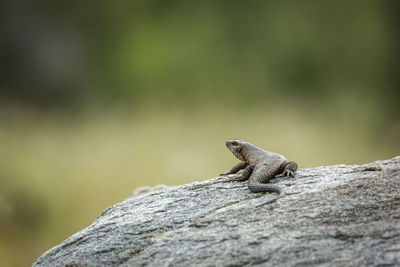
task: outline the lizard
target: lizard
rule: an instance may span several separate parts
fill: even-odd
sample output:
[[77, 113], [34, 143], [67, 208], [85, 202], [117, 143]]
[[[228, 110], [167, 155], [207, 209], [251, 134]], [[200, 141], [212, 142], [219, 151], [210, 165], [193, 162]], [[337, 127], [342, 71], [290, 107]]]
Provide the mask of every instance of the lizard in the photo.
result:
[[227, 148], [241, 161], [229, 170], [220, 176], [224, 176], [237, 173], [243, 169], [243, 171], [239, 176], [229, 179], [232, 181], [243, 181], [248, 180], [248, 187], [251, 192], [275, 192], [279, 194], [271, 198], [263, 204], [256, 206], [258, 207], [263, 205], [272, 203], [278, 199], [285, 196], [285, 194], [279, 186], [271, 184], [265, 184], [277, 175], [282, 174], [288, 177], [294, 177], [296, 171], [298, 167], [297, 163], [288, 160], [282, 155], [261, 149], [249, 143], [242, 140], [228, 140], [226, 143]]

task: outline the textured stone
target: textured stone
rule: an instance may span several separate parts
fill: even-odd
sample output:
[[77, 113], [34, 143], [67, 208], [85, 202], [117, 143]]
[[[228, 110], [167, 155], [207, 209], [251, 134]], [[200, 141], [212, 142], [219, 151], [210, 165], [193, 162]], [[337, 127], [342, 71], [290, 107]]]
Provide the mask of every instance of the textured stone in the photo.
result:
[[33, 266], [98, 266], [111, 265], [134, 266], [241, 266], [245, 265], [274, 266], [308, 266], [312, 265], [335, 266], [400, 266], [400, 156], [392, 159], [363, 165], [340, 165], [301, 169], [294, 178], [277, 178], [271, 181], [282, 187], [287, 195], [271, 205], [254, 208], [269, 198], [272, 194], [250, 193], [245, 182], [229, 182], [226, 177], [218, 177], [207, 181], [167, 188], [128, 199], [107, 209], [87, 228], [73, 235], [44, 254], [35, 262]]

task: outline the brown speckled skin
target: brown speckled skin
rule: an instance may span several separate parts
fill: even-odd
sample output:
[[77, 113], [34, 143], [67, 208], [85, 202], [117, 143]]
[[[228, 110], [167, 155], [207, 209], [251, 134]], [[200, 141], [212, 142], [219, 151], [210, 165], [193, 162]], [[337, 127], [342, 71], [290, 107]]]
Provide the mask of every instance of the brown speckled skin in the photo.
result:
[[280, 187], [272, 184], [265, 184], [277, 175], [282, 174], [289, 177], [289, 176], [294, 177], [294, 174], [298, 167], [295, 162], [288, 162], [286, 158], [279, 154], [263, 150], [251, 144], [241, 140], [229, 140], [225, 143], [228, 148], [241, 162], [236, 165], [230, 170], [222, 175], [234, 174], [243, 169], [244, 169], [240, 176], [234, 178], [231, 180], [240, 181], [244, 181], [248, 179], [248, 187], [253, 192], [275, 192], [280, 194], [268, 200], [265, 204], [271, 203], [284, 196], [284, 193]]

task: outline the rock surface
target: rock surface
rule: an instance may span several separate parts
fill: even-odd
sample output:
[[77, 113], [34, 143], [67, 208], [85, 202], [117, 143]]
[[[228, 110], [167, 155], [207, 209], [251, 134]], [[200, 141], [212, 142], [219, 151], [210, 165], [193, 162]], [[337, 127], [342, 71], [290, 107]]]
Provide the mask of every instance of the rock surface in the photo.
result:
[[276, 202], [259, 208], [254, 207], [269, 198], [271, 194], [251, 193], [244, 182], [230, 182], [225, 178], [219, 177], [206, 181], [168, 188], [129, 199], [107, 209], [87, 228], [73, 235], [44, 254], [35, 262], [33, 266], [103, 266], [107, 265], [138, 266], [242, 266], [246, 265], [273, 266], [400, 266], [400, 156], [392, 159], [363, 165], [341, 165], [311, 168], [299, 170], [295, 178], [276, 178], [270, 182], [281, 185], [287, 195]]

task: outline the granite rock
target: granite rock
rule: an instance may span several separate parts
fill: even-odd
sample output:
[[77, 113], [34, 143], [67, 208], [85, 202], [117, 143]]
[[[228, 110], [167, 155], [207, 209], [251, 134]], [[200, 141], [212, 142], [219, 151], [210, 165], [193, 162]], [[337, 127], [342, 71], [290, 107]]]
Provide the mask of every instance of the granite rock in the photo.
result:
[[271, 181], [284, 189], [286, 196], [269, 205], [255, 208], [269, 198], [271, 194], [251, 193], [244, 182], [233, 182], [224, 177], [173, 187], [169, 187], [130, 198], [107, 209], [89, 226], [43, 254], [33, 265], [38, 266], [243, 266], [247, 265], [266, 266], [400, 266], [400, 156], [389, 160], [377, 161], [363, 165], [340, 165], [301, 169], [297, 171], [295, 178], [278, 177]]

